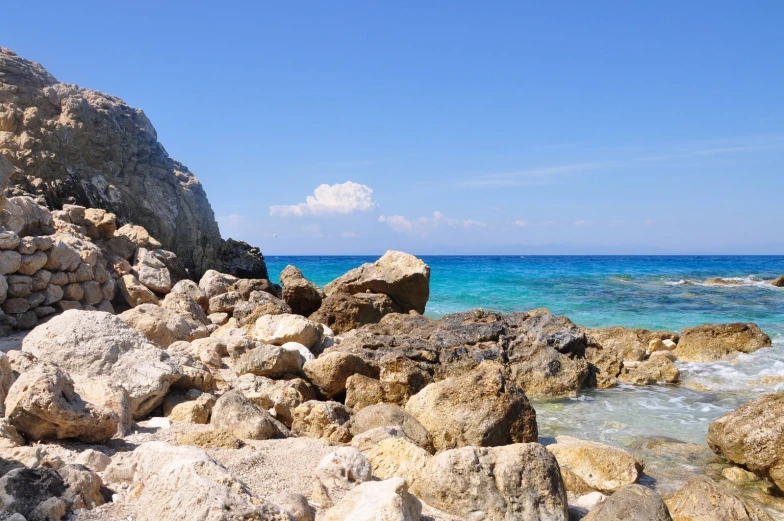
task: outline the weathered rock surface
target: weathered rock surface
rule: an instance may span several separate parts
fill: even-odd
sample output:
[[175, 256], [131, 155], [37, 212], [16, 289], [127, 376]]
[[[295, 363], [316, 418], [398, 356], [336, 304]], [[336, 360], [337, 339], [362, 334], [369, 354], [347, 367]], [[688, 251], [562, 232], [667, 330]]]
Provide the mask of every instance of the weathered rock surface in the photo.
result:
[[321, 339], [321, 331], [319, 325], [299, 315], [289, 314], [282, 314], [280, 315], [264, 315], [257, 319], [255, 324], [254, 337], [263, 342], [277, 345], [281, 345], [290, 342], [297, 342], [309, 348]]
[[338, 402], [325, 402], [310, 400], [296, 407], [292, 412], [293, 421], [291, 430], [294, 435], [315, 438], [321, 438], [329, 442], [342, 443], [347, 443], [351, 441], [352, 436], [347, 424], [351, 417], [350, 410]]
[[238, 375], [251, 374], [264, 377], [279, 378], [286, 374], [296, 374], [300, 372], [304, 360], [299, 351], [281, 346], [261, 345], [242, 354], [234, 364], [234, 369]]
[[555, 457], [537, 443], [524, 443], [490, 448], [466, 447], [445, 451], [429, 459], [421, 472], [421, 477], [412, 487], [411, 492], [428, 504], [445, 512], [467, 519], [483, 519], [489, 521], [504, 521], [518, 519], [529, 521], [564, 521], [568, 519], [566, 494]]
[[756, 324], [748, 323], [734, 323], [730, 324], [708, 324], [683, 330], [681, 337], [674, 352], [679, 360], [691, 362], [711, 362], [723, 359], [735, 353], [750, 353], [762, 348], [771, 346], [771, 339]]
[[218, 253], [219, 264], [225, 273], [238, 277], [256, 279], [269, 279], [264, 257], [259, 248], [252, 246], [245, 242], [232, 239], [227, 239], [221, 243]]
[[379, 404], [363, 408], [353, 416], [349, 424], [349, 429], [354, 437], [362, 433], [378, 427], [397, 427], [411, 440], [420, 447], [432, 452], [433, 450], [432, 440], [429, 433], [421, 423], [403, 409], [395, 405], [385, 404]]
[[201, 323], [183, 316], [164, 307], [152, 304], [142, 304], [118, 315], [120, 319], [133, 329], [144, 334], [148, 340], [161, 348], [165, 348], [177, 341], [191, 341], [208, 336], [208, 332]]
[[724, 415], [710, 424], [707, 437], [708, 444], [713, 451], [731, 463], [744, 467], [758, 475], [771, 480], [780, 490], [784, 491], [784, 392], [762, 396], [747, 403], [739, 408]]
[[282, 298], [291, 308], [293, 313], [305, 316], [308, 316], [320, 308], [324, 294], [322, 290], [315, 284], [306, 279], [300, 270], [293, 266], [289, 265], [281, 272], [280, 277], [282, 288]]
[[690, 481], [680, 489], [666, 502], [673, 521], [711, 520], [722, 521], [773, 521], [771, 517], [761, 509], [752, 505], [720, 487], [711, 480], [698, 478]]
[[290, 521], [288, 514], [253, 495], [247, 487], [216, 462], [203, 450], [192, 447], [178, 447], [162, 442], [151, 442], [140, 445], [134, 452], [136, 470], [133, 481], [132, 496], [143, 508], [139, 508], [139, 520], [146, 521]]
[[337, 502], [358, 485], [371, 479], [371, 466], [366, 457], [359, 451], [351, 447], [341, 447], [323, 457], [314, 471], [316, 482], [311, 498], [324, 508], [328, 508]]
[[484, 447], [536, 441], [538, 437], [535, 412], [522, 390], [503, 376], [502, 367], [495, 362], [483, 362], [478, 368], [458, 377], [453, 377], [429, 385], [410, 399], [405, 409], [424, 426], [431, 435], [435, 449], [439, 451], [469, 445]]
[[401, 478], [393, 478], [383, 481], [362, 483], [351, 491], [339, 502], [325, 513], [321, 519], [325, 521], [416, 521], [420, 519], [422, 506], [419, 500], [409, 492], [405, 481]]
[[771, 281], [771, 285], [775, 286], [776, 287], [784, 287], [784, 275], [782, 275]]
[[308, 401], [315, 399], [315, 392], [310, 384], [299, 378], [291, 378], [280, 380], [274, 380], [261, 376], [257, 376], [250, 374], [246, 374], [237, 379], [235, 387], [254, 403], [265, 410], [274, 411], [275, 418], [288, 427], [292, 427], [293, 417], [293, 411], [299, 406]]
[[383, 317], [391, 313], [400, 312], [400, 308], [387, 295], [374, 293], [361, 293], [353, 295], [339, 294], [330, 295], [324, 298], [317, 311], [313, 312], [309, 317], [312, 321], [325, 324], [339, 334], [367, 324], [374, 324], [380, 322]]
[[77, 383], [87, 380], [106, 380], [125, 389], [129, 396], [131, 413], [135, 419], [143, 417], [162, 402], [171, 384], [181, 378], [180, 368], [171, 361], [167, 352], [156, 347], [141, 333], [132, 329], [119, 318], [104, 312], [69, 310], [30, 332], [23, 341], [23, 351], [32, 354], [42, 361], [54, 363], [67, 372]]
[[6, 416], [17, 431], [32, 440], [75, 438], [85, 442], [102, 442], [122, 433], [124, 429], [123, 420], [125, 415], [111, 409], [98, 406], [83, 399], [74, 387], [74, 382], [62, 369], [50, 364], [38, 364], [22, 374], [9, 391], [6, 401]]
[[215, 403], [212, 409], [210, 423], [217, 430], [224, 430], [241, 439], [252, 439], [261, 440], [286, 437], [290, 434], [288, 429], [282, 424], [273, 418], [267, 411], [260, 408], [252, 402], [239, 391], [229, 391], [221, 396]]
[[310, 382], [327, 398], [332, 398], [346, 391], [346, 382], [350, 376], [357, 374], [372, 375], [373, 371], [360, 356], [337, 351], [337, 352], [327, 353], [313, 360], [306, 362], [303, 367], [303, 371]]
[[595, 490], [607, 493], [615, 492], [624, 486], [636, 483], [642, 473], [643, 467], [642, 463], [629, 453], [623, 450], [596, 442], [586, 441], [567, 436], [556, 436], [557, 443], [547, 446], [548, 450], [556, 456], [567, 489], [581, 494]]
[[367, 264], [350, 271], [327, 285], [324, 290], [327, 295], [341, 293], [350, 295], [367, 292], [384, 294], [389, 296], [403, 313], [413, 310], [420, 314], [424, 313], [429, 294], [430, 268], [422, 261], [411, 255], [402, 252], [390, 250], [373, 264]]
[[582, 520], [586, 521], [672, 521], [666, 504], [656, 492], [640, 485], [629, 485], [616, 492], [604, 502], [600, 504]]
[[[0, 152], [16, 167], [10, 181], [28, 192], [42, 195], [51, 207], [60, 208], [65, 202], [106, 209], [115, 214], [120, 223], [136, 223], [142, 225], [168, 249], [175, 252], [183, 263], [197, 274], [219, 264], [218, 253], [222, 243], [216, 221], [201, 184], [187, 168], [170, 158], [158, 141], [154, 128], [142, 111], [130, 107], [118, 98], [59, 82], [38, 64], [28, 61], [3, 48], [0, 52], [0, 81], [5, 87], [0, 94], [0, 111], [3, 130], [9, 134], [0, 144]], [[28, 179], [38, 179], [34, 185]]]

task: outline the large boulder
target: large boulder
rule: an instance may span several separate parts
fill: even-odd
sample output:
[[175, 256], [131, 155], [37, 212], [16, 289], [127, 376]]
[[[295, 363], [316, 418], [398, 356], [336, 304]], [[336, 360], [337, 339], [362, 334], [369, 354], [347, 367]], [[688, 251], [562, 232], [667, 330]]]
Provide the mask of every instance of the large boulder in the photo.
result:
[[331, 328], [337, 334], [343, 333], [367, 324], [379, 323], [383, 317], [391, 313], [396, 313], [401, 311], [388, 295], [373, 293], [360, 293], [355, 295], [339, 294], [333, 294], [324, 298], [318, 309], [309, 316], [312, 321], [324, 324]]
[[201, 323], [163, 307], [152, 304], [142, 304], [120, 314], [119, 318], [129, 326], [145, 335], [149, 341], [162, 348], [166, 348], [173, 343], [179, 341], [191, 341], [208, 336], [209, 332]]
[[345, 391], [348, 378], [356, 374], [360, 374], [368, 376], [373, 374], [372, 370], [362, 358], [354, 354], [337, 351], [324, 354], [317, 358], [306, 362], [302, 368], [306, 376], [321, 393], [328, 398], [336, 397]]
[[327, 511], [320, 519], [325, 521], [420, 521], [422, 505], [419, 500], [408, 492], [408, 488], [405, 480], [401, 478], [392, 478], [384, 481], [372, 481], [363, 483], [349, 492], [334, 506]]
[[529, 343], [524, 340], [514, 340], [507, 349], [508, 365], [510, 378], [530, 396], [550, 396], [573, 395], [586, 384], [590, 373], [588, 362], [583, 358], [577, 357], [573, 358], [548, 345], [538, 345]]
[[784, 491], [784, 392], [762, 396], [749, 402], [737, 409], [722, 416], [709, 425], [707, 441], [712, 450], [731, 463], [744, 467], [758, 475], [771, 480], [780, 490]]
[[321, 339], [322, 330], [319, 325], [299, 315], [291, 314], [282, 314], [278, 315], [265, 315], [258, 318], [255, 323], [254, 337], [263, 342], [278, 345], [282, 345], [288, 342], [297, 342], [309, 348]]
[[230, 291], [230, 287], [239, 280], [237, 277], [214, 270], [210, 269], [205, 272], [199, 281], [198, 285], [208, 299], [213, 297]]
[[293, 374], [299, 373], [304, 360], [299, 351], [285, 346], [261, 345], [242, 354], [234, 363], [234, 368], [237, 375], [250, 374], [264, 377], [279, 378], [288, 373]]
[[478, 368], [458, 377], [452, 377], [429, 385], [409, 399], [405, 409], [424, 426], [431, 435], [435, 449], [439, 451], [469, 445], [484, 447], [536, 441], [538, 437], [536, 414], [522, 389], [504, 377], [501, 365], [493, 362], [483, 362]]
[[185, 166], [171, 159], [158, 141], [155, 129], [141, 110], [130, 107], [117, 97], [59, 82], [40, 65], [24, 59], [5, 49], [0, 49], [0, 83], [6, 86], [0, 96], [1, 130], [10, 133], [0, 144], [0, 154], [10, 160], [16, 170], [10, 181], [28, 192], [44, 196], [49, 207], [60, 208], [67, 202], [114, 212], [119, 223], [139, 223], [161, 242], [164, 248], [175, 252], [187, 267], [199, 274], [208, 268], [219, 264], [220, 234], [214, 215], [201, 184]]
[[311, 385], [299, 378], [292, 378], [281, 380], [273, 380], [266, 377], [246, 374], [239, 377], [233, 386], [254, 403], [263, 409], [274, 413], [275, 418], [290, 428], [293, 421], [293, 411], [299, 406], [308, 401], [315, 399], [315, 393]]
[[[640, 485], [628, 485], [615, 493], [606, 501], [600, 504], [585, 517], [582, 521], [672, 521], [667, 506], [661, 497], [655, 492]], [[735, 518], [726, 518], [728, 521]]]
[[281, 272], [280, 277], [282, 288], [282, 295], [283, 299], [291, 308], [293, 313], [305, 316], [307, 316], [319, 309], [321, 305], [324, 295], [321, 289], [314, 283], [306, 279], [300, 270], [293, 266], [289, 265]]
[[123, 425], [127, 415], [107, 407], [103, 407], [85, 400], [75, 388], [73, 380], [61, 369], [54, 365], [45, 363], [36, 365], [22, 374], [9, 391], [6, 401], [6, 416], [17, 431], [32, 440], [76, 438], [84, 442], [102, 442], [122, 433], [127, 425]]
[[354, 437], [367, 431], [380, 427], [397, 427], [403, 432], [405, 436], [421, 447], [432, 452], [433, 448], [431, 436], [421, 423], [403, 409], [395, 405], [387, 404], [378, 404], [364, 408], [353, 416], [349, 424], [349, 429]]
[[130, 497], [138, 506], [138, 520], [146, 521], [292, 521], [288, 514], [254, 495], [247, 487], [227, 470], [212, 459], [204, 450], [193, 447], [174, 446], [163, 442], [148, 442], [137, 447], [133, 453], [136, 465]]
[[34, 329], [25, 338], [22, 344], [22, 350], [33, 355], [43, 362], [54, 363], [63, 369], [77, 382], [104, 379], [128, 391], [131, 413], [135, 419], [142, 418], [162, 402], [171, 384], [181, 378], [180, 368], [170, 358], [167, 352], [156, 347], [141, 333], [131, 328], [118, 317], [105, 312], [69, 310]]
[[218, 257], [219, 263], [225, 273], [241, 278], [262, 279], [269, 279], [264, 257], [259, 248], [254, 247], [243, 241], [235, 240], [230, 238], [222, 242], [218, 251]]
[[635, 361], [643, 361], [651, 341], [657, 339], [678, 341], [678, 334], [665, 331], [654, 331], [638, 328], [627, 328], [619, 326], [591, 329], [586, 331], [588, 345], [598, 349], [612, 351], [618, 354], [622, 360]]
[[771, 285], [775, 287], [784, 287], [784, 275], [782, 275], [771, 281]]
[[290, 433], [286, 427], [271, 416], [267, 411], [262, 409], [249, 400], [242, 392], [234, 390], [221, 395], [213, 406], [210, 422], [215, 429], [229, 432], [236, 437], [242, 439], [252, 439], [261, 440], [288, 437]]
[[774, 521], [771, 517], [761, 509], [745, 501], [734, 494], [720, 487], [714, 482], [706, 478], [696, 478], [691, 480], [666, 501], [670, 513], [674, 521], [709, 520], [755, 521]]
[[361, 293], [381, 293], [389, 296], [403, 313], [414, 310], [422, 315], [429, 297], [430, 269], [428, 265], [412, 255], [397, 251], [390, 250], [374, 263], [369, 263], [350, 271], [327, 285], [324, 290], [327, 295], [342, 293], [351, 295]]
[[133, 268], [134, 273], [142, 285], [153, 291], [159, 293], [167, 293], [171, 290], [172, 284], [172, 279], [168, 268], [153, 252], [144, 248], [139, 248], [137, 252], [136, 263]]
[[683, 330], [680, 339], [674, 352], [679, 360], [690, 362], [711, 362], [720, 360], [736, 353], [750, 353], [762, 348], [771, 346], [771, 339], [754, 323], [731, 323], [729, 324], [708, 324]]
[[348, 425], [352, 412], [341, 403], [332, 401], [325, 402], [310, 400], [295, 408], [292, 412], [292, 433], [298, 436], [323, 439], [335, 443], [349, 443], [352, 437]]
[[431, 506], [453, 515], [466, 519], [483, 519], [489, 521], [502, 521], [519, 519], [529, 521], [564, 521], [568, 519], [566, 494], [555, 458], [543, 447], [537, 443], [524, 443], [490, 448], [466, 447], [445, 451], [427, 460], [411, 490], [416, 496]]
[[585, 493], [595, 490], [607, 493], [612, 493], [624, 486], [636, 483], [642, 474], [643, 466], [633, 455], [623, 450], [596, 442], [586, 441], [567, 436], [556, 436], [557, 443], [546, 447], [555, 456], [561, 469], [561, 473], [567, 489], [579, 493]]

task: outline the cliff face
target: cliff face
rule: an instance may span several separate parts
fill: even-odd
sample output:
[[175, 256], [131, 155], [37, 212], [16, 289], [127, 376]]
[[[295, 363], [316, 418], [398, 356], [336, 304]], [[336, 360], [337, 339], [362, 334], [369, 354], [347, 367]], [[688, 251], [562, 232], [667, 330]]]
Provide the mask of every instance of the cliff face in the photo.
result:
[[7, 49], [0, 48], [0, 155], [8, 159], [15, 169], [10, 176], [10, 185], [46, 201], [49, 208], [58, 209], [65, 203], [105, 209], [116, 214], [119, 224], [131, 223], [142, 225], [169, 250], [174, 251], [186, 267], [197, 276], [210, 268], [220, 268], [219, 253], [221, 238], [214, 215], [200, 182], [185, 166], [171, 158], [157, 139], [156, 131], [142, 110], [132, 108], [120, 99], [106, 94], [59, 82], [40, 65], [22, 58]]

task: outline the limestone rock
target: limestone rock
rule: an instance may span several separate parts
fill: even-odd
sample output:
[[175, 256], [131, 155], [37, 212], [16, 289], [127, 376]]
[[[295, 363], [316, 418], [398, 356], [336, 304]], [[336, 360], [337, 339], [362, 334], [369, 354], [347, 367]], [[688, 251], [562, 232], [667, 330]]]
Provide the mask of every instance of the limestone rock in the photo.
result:
[[399, 308], [388, 295], [373, 293], [362, 293], [351, 295], [336, 293], [324, 298], [319, 308], [308, 317], [313, 321], [324, 324], [333, 329], [338, 334], [355, 329], [364, 325], [378, 323], [387, 314], [400, 312]]
[[604, 502], [600, 504], [585, 517], [582, 521], [672, 521], [667, 506], [657, 493], [640, 485], [629, 485], [616, 492]]
[[652, 339], [667, 339], [677, 341], [679, 337], [676, 333], [664, 331], [652, 331], [636, 328], [626, 328], [617, 326], [613, 327], [592, 329], [587, 330], [587, 338], [589, 346], [592, 345], [601, 349], [614, 351], [618, 353], [622, 360], [637, 361], [644, 361], [648, 347]]
[[0, 275], [8, 275], [17, 272], [21, 265], [22, 257], [18, 252], [9, 250], [0, 251]]
[[404, 405], [413, 393], [407, 386], [394, 382], [385, 382], [359, 374], [355, 374], [346, 379], [346, 405], [357, 411], [369, 406], [381, 403], [391, 403], [400, 405]]
[[286, 426], [291, 427], [293, 420], [293, 411], [300, 405], [315, 398], [315, 392], [310, 384], [299, 378], [289, 378], [282, 380], [274, 380], [261, 376], [257, 376], [250, 374], [246, 374], [239, 377], [235, 383], [235, 388], [243, 393], [247, 398], [260, 407], [273, 413], [276, 419], [280, 421]]
[[205, 325], [209, 324], [210, 320], [201, 306], [189, 294], [180, 292], [176, 293], [172, 292], [167, 295], [160, 304], [163, 308], [173, 311], [183, 317]]
[[562, 354], [574, 357], [582, 357], [588, 344], [584, 332], [566, 317], [553, 315], [549, 310], [543, 308], [524, 313], [515, 313], [507, 316], [506, 320], [517, 337], [519, 343], [530, 346], [541, 348], [549, 347]]
[[216, 401], [215, 397], [210, 394], [202, 392], [196, 389], [191, 389], [186, 392], [172, 392], [167, 395], [163, 403], [163, 415], [171, 420], [195, 424], [208, 424], [210, 419], [212, 409]]
[[267, 345], [262, 345], [243, 353], [234, 365], [235, 372], [239, 375], [247, 374], [249, 373], [258, 376], [277, 378], [289, 373], [296, 374], [300, 372], [304, 361], [298, 351], [279, 346]]
[[371, 465], [374, 476], [381, 479], [386, 479], [396, 476], [404, 478], [411, 487], [416, 488], [427, 463], [432, 456], [425, 450], [414, 443], [404, 436], [400, 437], [391, 436], [381, 440], [376, 444], [365, 449], [364, 453]]
[[517, 519], [529, 521], [567, 521], [567, 499], [555, 457], [537, 443], [524, 443], [491, 448], [469, 447], [448, 450], [428, 459], [419, 479], [412, 487], [411, 492], [429, 505], [450, 514], [467, 519], [483, 519], [489, 521], [503, 521]]
[[433, 448], [432, 440], [429, 433], [421, 423], [403, 409], [395, 405], [387, 404], [377, 404], [365, 408], [355, 413], [349, 424], [350, 432], [355, 436], [372, 429], [379, 427], [398, 427], [404, 434], [408, 438], [420, 447], [431, 452]]
[[0, 416], [4, 415], [5, 410], [4, 405], [8, 392], [15, 380], [12, 367], [8, 357], [5, 353], [0, 352]]
[[137, 259], [133, 269], [134, 274], [142, 285], [155, 292], [162, 293], [167, 293], [171, 290], [172, 284], [171, 276], [169, 271], [165, 264], [158, 259], [153, 253], [145, 248], [140, 247], [137, 252]]
[[25, 445], [25, 440], [7, 418], [0, 418], [0, 449], [5, 449], [19, 447]]
[[178, 447], [162, 442], [149, 442], [141, 445], [134, 451], [136, 467], [131, 495], [138, 502], [139, 521], [290, 521], [288, 514], [254, 496], [247, 487], [216, 462], [203, 450], [192, 447]]
[[710, 520], [755, 521], [774, 521], [771, 517], [761, 509], [747, 502], [733, 494], [723, 489], [711, 480], [703, 478], [697, 478], [690, 481], [673, 495], [667, 502], [673, 521]]
[[76, 458], [75, 463], [82, 465], [96, 472], [101, 472], [105, 470], [113, 460], [110, 457], [103, 453], [92, 449], [88, 449], [81, 452]]
[[266, 411], [260, 408], [238, 391], [229, 391], [221, 396], [214, 404], [210, 421], [211, 425], [217, 430], [224, 430], [241, 439], [255, 439], [259, 440], [288, 437], [290, 433], [286, 427], [275, 419]]
[[135, 419], [141, 418], [161, 403], [171, 384], [181, 377], [180, 370], [167, 353], [151, 344], [143, 334], [132, 329], [118, 317], [102, 312], [70, 310], [39, 326], [28, 334], [22, 343], [23, 351], [36, 356], [40, 361], [54, 363], [69, 373], [74, 380], [105, 379], [125, 389], [129, 396], [131, 413]]
[[366, 457], [359, 451], [351, 447], [341, 447], [323, 457], [314, 471], [316, 482], [312, 496], [313, 500], [320, 504], [322, 508], [328, 508], [340, 500], [351, 490], [360, 484], [371, 480], [371, 467]]
[[117, 280], [117, 288], [125, 301], [131, 308], [144, 304], [149, 303], [157, 305], [159, 303], [158, 299], [153, 292], [139, 282], [135, 275], [127, 274]]
[[556, 436], [557, 443], [547, 446], [548, 450], [556, 456], [567, 489], [581, 494], [595, 490], [607, 493], [615, 492], [624, 486], [636, 483], [642, 474], [643, 466], [634, 456], [623, 450], [599, 443], [581, 440], [567, 436]]
[[70, 464], [58, 469], [58, 473], [62, 477], [66, 490], [62, 497], [71, 509], [76, 510], [84, 509], [89, 510], [106, 503], [101, 490], [103, 486], [102, 480], [96, 473], [82, 465], [76, 464]]
[[750, 353], [762, 348], [771, 346], [771, 339], [756, 324], [748, 323], [733, 323], [729, 324], [708, 324], [683, 330], [681, 337], [674, 352], [679, 360], [691, 362], [711, 362], [719, 360], [737, 352]]
[[[53, 220], [51, 213], [44, 207], [37, 204], [35, 200], [28, 196], [7, 197], [4, 209], [0, 215], [0, 222], [6, 229], [14, 232], [21, 236], [32, 235], [48, 235], [54, 233]], [[0, 82], [4, 83], [2, 76], [2, 63], [3, 55], [0, 53]], [[0, 154], [5, 151], [0, 147]]]
[[[66, 491], [66, 486], [63, 480], [56, 470], [42, 467], [36, 468], [21, 467], [10, 471], [0, 478], [0, 502], [4, 511], [9, 513], [14, 512], [24, 516], [23, 519], [30, 521], [41, 521], [58, 520], [65, 516], [68, 511], [68, 505], [61, 497]], [[8, 521], [19, 521], [11, 516]]]
[[177, 341], [192, 341], [196, 339], [206, 337], [208, 333], [201, 323], [194, 321], [163, 307], [152, 304], [141, 304], [119, 315], [120, 319], [132, 328], [144, 334], [148, 340], [161, 348], [165, 348]]
[[6, 416], [17, 431], [34, 440], [73, 438], [86, 442], [103, 442], [122, 432], [122, 417], [115, 411], [97, 406], [83, 399], [74, 387], [74, 383], [65, 372], [56, 366], [49, 364], [38, 364], [22, 374], [9, 391], [6, 400]]
[[483, 362], [478, 368], [458, 377], [452, 377], [429, 385], [408, 401], [405, 409], [420, 422], [430, 433], [435, 449], [439, 451], [469, 445], [484, 447], [524, 442], [536, 441], [538, 436], [535, 413], [522, 390], [503, 376], [501, 366], [493, 362]]
[[244, 300], [251, 300], [251, 295], [255, 292], [263, 292], [278, 299], [280, 298], [281, 294], [280, 287], [274, 284], [267, 279], [249, 279], [241, 278], [235, 282], [230, 286], [229, 291], [234, 291], [239, 292]]
[[318, 286], [307, 280], [299, 269], [293, 266], [289, 265], [281, 272], [280, 277], [281, 283], [283, 287], [283, 299], [291, 308], [293, 313], [305, 316], [308, 316], [317, 310], [321, 305], [324, 295]]
[[231, 285], [238, 281], [237, 277], [219, 272], [215, 270], [207, 270], [199, 281], [199, 287], [204, 293], [208, 300], [209, 299], [217, 295], [228, 292]]
[[784, 392], [762, 396], [722, 416], [709, 425], [707, 441], [712, 450], [731, 463], [744, 467], [758, 475], [771, 480], [780, 490], [784, 491]]
[[269, 279], [264, 257], [259, 249], [250, 245], [243, 241], [234, 240], [230, 238], [222, 242], [218, 252], [218, 260], [224, 272], [237, 277], [257, 279]]
[[363, 483], [352, 490], [339, 502], [327, 511], [322, 518], [323, 521], [418, 521], [421, 516], [421, 502], [409, 492], [405, 481], [401, 478], [393, 478], [384, 481]]
[[294, 521], [315, 521], [315, 512], [308, 502], [308, 500], [303, 495], [290, 492], [282, 492], [271, 497], [271, 502], [290, 515]]
[[232, 313], [237, 305], [243, 303], [242, 295], [239, 292], [233, 291], [213, 296], [209, 299], [208, 310], [209, 314], [216, 313]]
[[349, 377], [355, 374], [372, 375], [372, 370], [363, 359], [356, 355], [337, 351], [325, 354], [313, 360], [307, 361], [302, 368], [306, 376], [321, 393], [328, 398], [332, 398], [346, 391], [346, 383]]
[[784, 287], [784, 275], [782, 275], [772, 281], [771, 280], [771, 285], [775, 286], [776, 287]]
[[187, 295], [191, 298], [205, 311], [207, 310], [208, 302], [209, 300], [206, 294], [198, 284], [190, 280], [186, 279], [178, 282], [172, 287], [170, 294], [176, 295], [179, 294], [183, 294]]
[[680, 372], [676, 365], [671, 361], [663, 356], [653, 356], [647, 360], [640, 363], [619, 376], [620, 382], [629, 383], [635, 385], [650, 385], [656, 383], [674, 384], [680, 382]]
[[352, 436], [346, 424], [350, 419], [350, 411], [343, 405], [337, 402], [322, 402], [314, 400], [310, 400], [296, 407], [292, 413], [293, 420], [291, 429], [293, 434], [312, 438], [321, 438], [329, 442], [340, 443], [348, 443]]
[[550, 396], [573, 395], [584, 386], [589, 376], [589, 366], [584, 358], [571, 358], [548, 345], [531, 344], [526, 340], [510, 342], [507, 352], [510, 379], [525, 390], [526, 394], [532, 396]]
[[327, 295], [342, 293], [350, 295], [369, 292], [388, 295], [403, 313], [413, 310], [423, 315], [429, 295], [430, 269], [424, 262], [411, 255], [402, 252], [390, 250], [373, 264], [366, 264], [347, 273], [327, 285], [324, 290]]
[[284, 314], [282, 315], [266, 315], [259, 318], [255, 321], [254, 337], [263, 342], [277, 345], [281, 345], [290, 342], [296, 342], [304, 345], [309, 348], [321, 339], [321, 329], [317, 324], [301, 316], [292, 314]]

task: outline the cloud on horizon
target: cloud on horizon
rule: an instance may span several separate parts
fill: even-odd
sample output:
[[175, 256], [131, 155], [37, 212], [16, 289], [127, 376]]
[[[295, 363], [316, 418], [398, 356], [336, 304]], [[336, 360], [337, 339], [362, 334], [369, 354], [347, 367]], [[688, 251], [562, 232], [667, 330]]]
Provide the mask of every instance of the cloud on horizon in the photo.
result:
[[391, 229], [397, 233], [407, 233], [411, 232], [425, 234], [430, 230], [443, 226], [454, 227], [459, 227], [465, 229], [479, 228], [487, 226], [484, 222], [468, 219], [454, 219], [446, 217], [441, 211], [434, 211], [432, 217], [420, 217], [411, 221], [400, 215], [387, 216], [383, 215], [379, 216], [378, 221], [387, 224]]
[[348, 214], [357, 211], [366, 211], [378, 206], [372, 199], [373, 189], [366, 185], [348, 181], [344, 183], [331, 185], [323, 184], [316, 188], [313, 195], [306, 196], [306, 202], [293, 205], [280, 205], [270, 206], [268, 213], [272, 216], [288, 217], [293, 216], [343, 214]]

